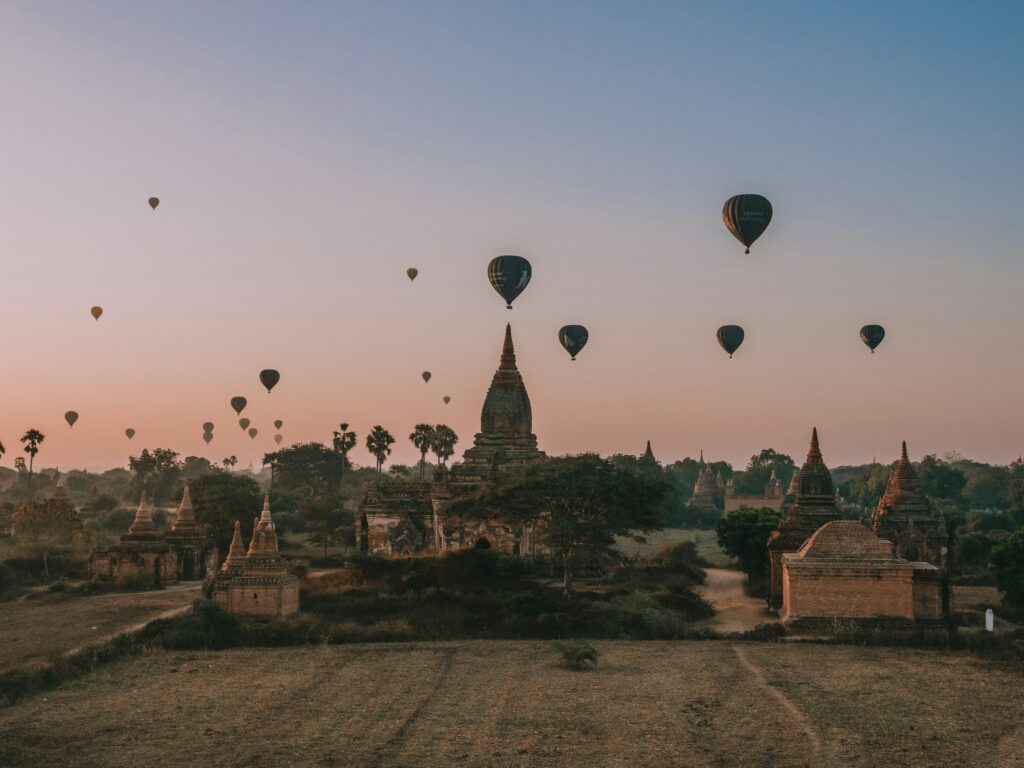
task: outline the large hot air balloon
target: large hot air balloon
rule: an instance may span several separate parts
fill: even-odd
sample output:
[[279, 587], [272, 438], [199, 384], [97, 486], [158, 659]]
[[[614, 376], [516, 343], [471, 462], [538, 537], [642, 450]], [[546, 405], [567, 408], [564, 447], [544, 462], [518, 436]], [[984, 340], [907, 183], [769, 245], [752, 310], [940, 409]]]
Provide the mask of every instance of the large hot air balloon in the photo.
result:
[[743, 342], [745, 334], [743, 328], [737, 325], [726, 325], [719, 328], [716, 335], [719, 343], [725, 351], [729, 354], [730, 358]]
[[213, 437], [212, 431], [207, 431], [203, 433], [203, 438], [206, 444], [208, 444], [212, 441]]
[[277, 445], [280, 445], [283, 440], [283, 436], [280, 434], [275, 434], [274, 436], [274, 440]]
[[275, 429], [279, 430], [281, 429], [283, 425], [283, 421], [279, 419], [274, 421], [274, 423]]
[[750, 247], [763, 233], [771, 221], [772, 215], [772, 205], [767, 199], [760, 195], [754, 194], [741, 194], [730, 198], [723, 207], [723, 217], [725, 224], [729, 230], [740, 242], [746, 246], [746, 253], [750, 253]]
[[65, 413], [64, 417], [69, 426], [69, 427], [73, 427], [79, 418], [79, 414], [74, 411], [69, 411]]
[[250, 419], [243, 417], [238, 422], [240, 427], [243, 431], [247, 429], [251, 423]]
[[260, 372], [259, 377], [260, 381], [266, 388], [269, 393], [276, 386], [280, 379], [280, 374], [277, 370], [271, 369], [265, 369]]
[[410, 281], [414, 281], [418, 274], [418, 269], [411, 267], [406, 270], [406, 273]]
[[576, 360], [576, 356], [583, 348], [587, 343], [589, 336], [587, 329], [581, 325], [566, 325], [559, 330], [558, 337], [561, 344], [571, 356], [571, 360]]
[[488, 277], [492, 286], [506, 301], [507, 309], [512, 309], [512, 303], [525, 288], [528, 284], [532, 275], [532, 268], [528, 260], [520, 256], [504, 255], [492, 259], [488, 266]]
[[425, 371], [422, 373], [422, 377], [425, 382], [429, 382], [430, 379], [432, 375], [430, 371]]
[[157, 208], [161, 201], [156, 197], [151, 197], [147, 200], [150, 206], [154, 211]]
[[249, 437], [253, 439], [257, 436], [258, 432], [257, 428], [253, 427], [248, 430]]
[[231, 406], [236, 412], [236, 414], [241, 414], [242, 410], [246, 407], [247, 403], [247, 398], [240, 396], [236, 396], [230, 399]]
[[451, 399], [451, 397], [447, 395], [443, 396], [443, 401], [446, 405], [450, 403]]
[[862, 327], [860, 331], [860, 337], [864, 344], [868, 346], [873, 354], [875, 350], [885, 337], [885, 329], [880, 325], [874, 324], [870, 324]]
[[125, 433], [129, 440], [133, 438], [136, 433], [135, 429], [131, 428], [126, 428]]
[[102, 316], [104, 310], [99, 306], [93, 306], [90, 311], [91, 315], [97, 320]]
[[212, 432], [214, 428], [214, 423], [209, 421], [203, 423], [202, 427], [204, 432]]

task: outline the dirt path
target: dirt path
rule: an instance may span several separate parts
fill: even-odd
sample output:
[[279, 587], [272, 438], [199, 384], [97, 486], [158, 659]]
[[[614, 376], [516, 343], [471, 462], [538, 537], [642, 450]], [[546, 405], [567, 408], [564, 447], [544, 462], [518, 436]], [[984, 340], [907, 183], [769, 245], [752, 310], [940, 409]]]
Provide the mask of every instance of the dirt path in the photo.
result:
[[702, 623], [706, 626], [720, 632], [741, 632], [752, 629], [758, 625], [777, 621], [767, 611], [764, 600], [746, 595], [744, 591], [747, 576], [740, 571], [718, 568], [706, 568], [707, 582], [696, 590], [699, 594], [714, 605], [716, 615]]

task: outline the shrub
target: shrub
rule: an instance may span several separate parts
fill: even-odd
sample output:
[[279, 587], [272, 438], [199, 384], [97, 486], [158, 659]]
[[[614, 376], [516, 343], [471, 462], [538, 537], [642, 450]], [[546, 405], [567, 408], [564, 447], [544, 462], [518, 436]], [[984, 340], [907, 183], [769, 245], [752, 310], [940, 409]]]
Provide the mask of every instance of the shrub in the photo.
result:
[[561, 656], [561, 665], [568, 669], [577, 670], [591, 669], [596, 667], [599, 654], [595, 648], [586, 642], [578, 641], [574, 642], [556, 642], [552, 644]]

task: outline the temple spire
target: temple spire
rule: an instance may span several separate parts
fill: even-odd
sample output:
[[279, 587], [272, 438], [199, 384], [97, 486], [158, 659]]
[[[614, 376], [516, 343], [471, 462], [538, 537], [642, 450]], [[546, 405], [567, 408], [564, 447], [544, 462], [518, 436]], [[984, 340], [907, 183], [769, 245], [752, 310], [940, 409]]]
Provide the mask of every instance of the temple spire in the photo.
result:
[[145, 492], [143, 491], [135, 517], [129, 529], [129, 535], [134, 535], [151, 533], [155, 532], [155, 528], [152, 519], [151, 509]]
[[263, 507], [260, 515], [259, 522], [272, 522], [269, 501], [269, 493], [266, 493], [264, 499]]
[[906, 441], [902, 441], [902, 445], [901, 462], [909, 462], [909, 460]]
[[807, 456], [807, 461], [810, 462], [818, 463], [822, 462], [822, 456], [819, 445], [819, 441], [816, 427], [814, 427], [812, 431], [812, 435], [809, 450]]
[[254, 518], [253, 531], [248, 550], [248, 554], [251, 555], [255, 553], [256, 549], [257, 534], [259, 527], [259, 517]]
[[244, 563], [246, 552], [242, 540], [240, 529], [240, 523], [236, 520], [234, 526], [234, 531], [227, 556], [222, 566], [221, 570], [228, 571]]
[[510, 323], [507, 323], [502, 351], [500, 361], [499, 370], [505, 370], [516, 371], [517, 369], [515, 352], [513, 343]]
[[183, 524], [190, 524], [195, 522], [194, 511], [190, 497], [189, 485], [185, 484], [183, 494], [176, 517], [172, 528], [177, 529]]
[[652, 449], [651, 442], [648, 440], [646, 443], [646, 448], [643, 457], [646, 460], [656, 460]]

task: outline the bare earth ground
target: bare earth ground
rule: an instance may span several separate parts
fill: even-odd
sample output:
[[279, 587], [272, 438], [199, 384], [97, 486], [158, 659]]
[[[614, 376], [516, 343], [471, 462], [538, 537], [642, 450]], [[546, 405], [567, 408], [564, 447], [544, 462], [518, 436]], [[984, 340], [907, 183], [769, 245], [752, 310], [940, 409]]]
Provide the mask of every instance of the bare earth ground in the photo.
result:
[[760, 624], [775, 623], [779, 620], [769, 613], [764, 599], [748, 596], [744, 591], [747, 575], [737, 570], [714, 568], [706, 568], [707, 579], [705, 584], [697, 587], [697, 592], [712, 604], [716, 612], [711, 618], [701, 621], [699, 625], [708, 627], [722, 633], [741, 632], [751, 629]]
[[560, 669], [547, 642], [472, 642], [428, 644], [333, 646], [198, 653], [157, 653], [106, 667], [87, 678], [0, 711], [0, 765], [9, 766], [315, 765], [322, 766], [663, 766], [1021, 766], [1023, 708], [1019, 672], [964, 656], [914, 650], [718, 642], [597, 642], [601, 663], [596, 671], [576, 672]]
[[56, 596], [33, 600], [22, 600], [0, 603], [0, 673], [15, 666], [30, 666], [34, 663], [45, 662], [50, 653], [62, 652], [102, 639], [171, 611], [188, 606], [199, 594], [201, 582], [189, 582], [163, 589], [145, 592], [115, 592], [83, 597], [61, 599]]

